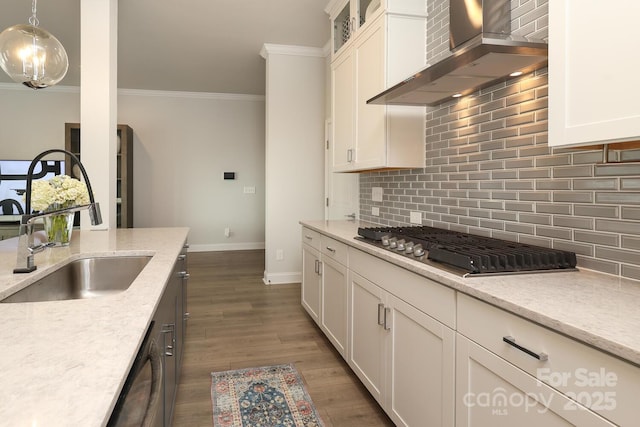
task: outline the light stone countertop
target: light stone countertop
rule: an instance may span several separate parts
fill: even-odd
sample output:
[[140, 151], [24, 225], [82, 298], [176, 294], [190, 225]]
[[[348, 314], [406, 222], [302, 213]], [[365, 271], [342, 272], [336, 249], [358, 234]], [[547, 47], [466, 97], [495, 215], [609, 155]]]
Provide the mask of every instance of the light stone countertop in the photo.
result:
[[122, 293], [91, 299], [27, 303], [0, 303], [0, 340], [2, 347], [0, 358], [0, 425], [18, 427], [82, 426], [86, 427], [106, 425], [136, 354], [188, 234], [188, 228], [136, 228], [105, 231], [74, 231], [71, 245], [66, 248], [52, 248], [34, 256], [38, 270], [28, 274], [12, 274], [16, 259], [17, 237], [0, 242], [0, 300], [69, 261], [88, 256], [153, 255], [151, 260], [127, 290]]
[[640, 365], [640, 283], [580, 268], [579, 262], [577, 271], [473, 277], [464, 278], [458, 275], [414, 261], [408, 258], [354, 239], [358, 227], [380, 226], [375, 224], [353, 221], [300, 221], [302, 225], [363, 251], [459, 291], [487, 302], [633, 363]]

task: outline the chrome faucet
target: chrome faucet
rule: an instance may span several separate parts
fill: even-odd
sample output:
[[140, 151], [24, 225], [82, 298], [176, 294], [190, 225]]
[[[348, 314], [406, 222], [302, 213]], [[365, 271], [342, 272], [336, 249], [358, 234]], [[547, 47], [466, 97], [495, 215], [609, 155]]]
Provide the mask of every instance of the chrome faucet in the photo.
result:
[[[32, 161], [27, 172], [25, 202], [25, 213], [21, 218], [17, 255], [17, 264], [13, 271], [15, 273], [28, 273], [33, 271], [37, 268], [34, 259], [34, 255], [53, 245], [51, 242], [34, 246], [33, 227], [35, 219], [66, 213], [71, 213], [86, 209], [89, 210], [90, 221], [92, 225], [98, 225], [102, 223], [102, 219], [99, 204], [95, 201], [88, 176], [85, 169], [77, 157], [72, 153], [68, 151], [60, 149], [51, 149], [43, 152], [36, 156]], [[47, 155], [55, 152], [64, 153], [70, 157], [79, 167], [87, 188], [90, 202], [89, 204], [60, 209], [43, 213], [31, 214], [31, 191], [33, 175], [35, 167], [40, 160]]]

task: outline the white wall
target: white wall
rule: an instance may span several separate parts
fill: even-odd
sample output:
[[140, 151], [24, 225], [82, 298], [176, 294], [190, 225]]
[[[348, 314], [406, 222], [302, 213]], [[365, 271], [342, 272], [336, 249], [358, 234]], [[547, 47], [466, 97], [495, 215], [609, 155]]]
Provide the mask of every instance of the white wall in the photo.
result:
[[[323, 201], [324, 173], [325, 61], [323, 49], [292, 46], [265, 45], [261, 53], [266, 59], [266, 158], [265, 268], [264, 282], [270, 284], [300, 282], [302, 265], [299, 221], [305, 219], [321, 219], [324, 213]], [[281, 251], [283, 257], [279, 260], [277, 255]]]
[[[129, 124], [134, 130], [134, 227], [187, 226], [191, 228], [189, 239], [192, 250], [216, 250], [264, 248], [264, 131], [264, 97], [257, 96], [121, 90], [118, 99], [118, 123]], [[45, 149], [64, 148], [64, 122], [80, 122], [80, 88], [56, 87], [35, 91], [14, 84], [0, 84], [0, 159], [30, 159]], [[236, 181], [223, 181], [222, 174], [225, 170], [237, 172]], [[243, 186], [255, 186], [256, 194], [243, 194]], [[224, 236], [225, 226], [232, 230], [229, 239]]]
[[[2, 83], [0, 87], [0, 158], [11, 160], [30, 160], [42, 151], [53, 148], [64, 149], [64, 142], [65, 122], [76, 123], [80, 121], [80, 88], [74, 87], [55, 86], [42, 90], [33, 90], [21, 85], [10, 83]], [[51, 159], [57, 158], [62, 160], [63, 156], [51, 155]]]
[[[264, 98], [259, 96], [119, 90], [118, 122], [127, 124], [134, 129], [134, 227], [179, 226], [191, 227], [189, 239], [192, 250], [256, 249], [264, 247]], [[223, 180], [224, 171], [236, 173], [236, 180]], [[255, 194], [243, 194], [244, 186], [255, 187]], [[230, 237], [225, 237], [224, 231], [227, 226], [230, 230]]]

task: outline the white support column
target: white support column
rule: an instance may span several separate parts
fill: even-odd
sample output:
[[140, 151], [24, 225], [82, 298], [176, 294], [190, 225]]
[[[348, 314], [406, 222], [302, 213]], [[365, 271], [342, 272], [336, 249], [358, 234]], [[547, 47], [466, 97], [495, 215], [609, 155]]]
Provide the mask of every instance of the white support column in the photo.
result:
[[[94, 229], [116, 228], [116, 140], [117, 118], [117, 12], [118, 0], [82, 0], [81, 6], [81, 160], [87, 171], [92, 185], [94, 194], [101, 207], [103, 223]], [[81, 218], [81, 229], [92, 228], [86, 210]]]

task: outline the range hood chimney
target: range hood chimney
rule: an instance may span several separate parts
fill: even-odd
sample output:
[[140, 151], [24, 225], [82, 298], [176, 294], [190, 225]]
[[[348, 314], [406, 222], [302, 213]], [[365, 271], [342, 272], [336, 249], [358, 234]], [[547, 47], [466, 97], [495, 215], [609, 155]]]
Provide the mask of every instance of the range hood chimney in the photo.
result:
[[464, 96], [513, 77], [512, 73], [527, 73], [546, 66], [548, 47], [543, 40], [533, 40], [510, 34], [511, 20], [510, 0], [450, 0], [450, 47], [452, 54], [438, 63], [434, 64], [368, 100], [368, 104], [435, 106], [454, 97]]

